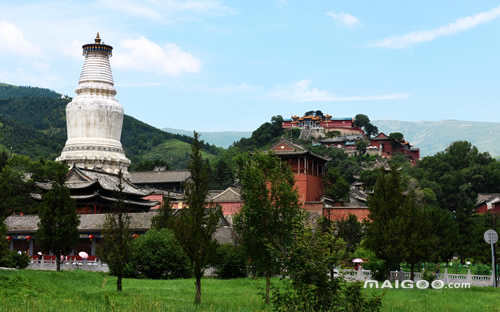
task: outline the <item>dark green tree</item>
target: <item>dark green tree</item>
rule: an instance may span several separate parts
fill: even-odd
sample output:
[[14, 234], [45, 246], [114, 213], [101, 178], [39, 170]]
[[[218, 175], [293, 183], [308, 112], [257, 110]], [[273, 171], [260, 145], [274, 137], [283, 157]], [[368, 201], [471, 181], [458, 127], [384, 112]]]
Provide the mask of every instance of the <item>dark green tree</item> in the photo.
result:
[[171, 227], [173, 222], [174, 212], [172, 208], [172, 204], [169, 197], [168, 196], [163, 196], [163, 201], [158, 214], [152, 218], [152, 228], [158, 230]]
[[358, 153], [359, 156], [361, 156], [365, 154], [368, 146], [368, 142], [364, 140], [358, 140], [356, 143], [356, 149]]
[[192, 268], [189, 259], [175, 237], [172, 231], [164, 228], [160, 230], [152, 229], [148, 231], [144, 234], [133, 240], [131, 247], [131, 251], [130, 264], [139, 276], [155, 279], [163, 279], [184, 278], [191, 277]]
[[389, 134], [389, 139], [390, 137], [393, 141], [398, 142], [402, 142], [404, 139], [404, 135], [402, 133], [398, 132], [394, 132]]
[[349, 253], [353, 253], [357, 248], [363, 238], [363, 226], [357, 219], [357, 217], [351, 214], [349, 217], [343, 219], [336, 222], [336, 227], [338, 232], [338, 236], [343, 239], [346, 244], [346, 248]]
[[348, 199], [349, 197], [350, 186], [348, 182], [344, 178], [336, 167], [329, 167], [327, 173], [323, 179], [324, 190], [324, 194], [328, 196], [335, 201], [343, 201]]
[[251, 264], [259, 274], [263, 274], [266, 279], [266, 286], [265, 301], [269, 304], [270, 277], [282, 268], [283, 260], [287, 257], [289, 249], [292, 243], [294, 228], [302, 225], [303, 213], [298, 202], [298, 196], [294, 188], [294, 178], [291, 169], [273, 155], [261, 153], [256, 153], [252, 155], [244, 154], [238, 160], [238, 175], [242, 188], [241, 192], [244, 203], [241, 211], [235, 218], [234, 224], [243, 248], [251, 260]]
[[42, 203], [40, 207], [39, 216], [40, 220], [38, 226], [38, 230], [36, 234], [36, 238], [40, 243], [43, 250], [52, 252], [56, 257], [56, 261], [57, 271], [60, 271], [61, 261], [61, 256], [70, 252], [77, 244], [79, 237], [78, 226], [80, 222], [78, 215], [76, 213], [76, 206], [74, 201], [70, 196], [70, 190], [58, 181], [52, 183], [52, 189], [43, 195]]
[[213, 256], [217, 246], [216, 242], [213, 238], [220, 216], [220, 212], [218, 208], [206, 202], [209, 180], [207, 163], [202, 159], [201, 150], [201, 146], [198, 133], [194, 132], [194, 137], [189, 168], [191, 172], [191, 180], [185, 184], [185, 192], [187, 207], [181, 210], [175, 218], [172, 227], [177, 239], [192, 263], [194, 276], [196, 280], [195, 285], [195, 304], [200, 304], [202, 295], [201, 280], [204, 270]]
[[390, 270], [398, 267], [403, 258], [402, 250], [404, 250], [404, 231], [403, 214], [404, 198], [401, 183], [400, 173], [395, 167], [389, 172], [381, 171], [374, 188], [374, 193], [368, 198], [369, 217], [372, 222], [368, 224], [366, 238], [366, 246], [373, 251], [378, 258], [384, 260], [385, 265], [379, 277], [387, 278]]
[[224, 189], [230, 186], [234, 183], [233, 177], [233, 173], [231, 169], [227, 163], [222, 159], [220, 159], [216, 164], [214, 177], [215, 187], [216, 188], [220, 189]]
[[132, 238], [130, 231], [130, 218], [128, 214], [128, 208], [125, 199], [123, 180], [123, 174], [121, 169], [118, 174], [118, 183], [115, 195], [118, 200], [111, 208], [111, 213], [107, 214], [106, 217], [103, 229], [104, 238], [99, 250], [100, 256], [108, 265], [112, 274], [117, 275], [117, 291], [122, 291], [122, 280], [124, 276], [126, 267], [130, 259]]

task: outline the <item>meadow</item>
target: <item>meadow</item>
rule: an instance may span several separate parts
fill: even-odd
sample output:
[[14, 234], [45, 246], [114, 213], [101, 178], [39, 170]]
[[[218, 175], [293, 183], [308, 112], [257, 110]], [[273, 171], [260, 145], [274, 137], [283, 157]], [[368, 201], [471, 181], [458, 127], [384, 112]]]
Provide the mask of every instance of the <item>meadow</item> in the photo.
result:
[[[194, 292], [194, 279], [166, 280], [124, 279], [124, 292], [118, 294], [115, 289], [115, 278], [106, 274], [80, 271], [68, 272], [53, 272], [22, 270], [18, 271], [0, 271], [0, 311], [139, 311], [143, 312], [152, 311], [270, 311], [262, 302], [261, 294], [265, 280], [257, 279], [235, 279], [231, 280], [203, 279], [203, 289], [202, 306], [196, 307], [192, 304]], [[500, 311], [500, 290], [488, 288], [421, 290], [416, 289], [382, 290], [368, 289], [364, 291], [368, 294], [383, 294], [383, 311], [419, 312], [448, 311]], [[272, 282], [278, 286], [279, 279]]]

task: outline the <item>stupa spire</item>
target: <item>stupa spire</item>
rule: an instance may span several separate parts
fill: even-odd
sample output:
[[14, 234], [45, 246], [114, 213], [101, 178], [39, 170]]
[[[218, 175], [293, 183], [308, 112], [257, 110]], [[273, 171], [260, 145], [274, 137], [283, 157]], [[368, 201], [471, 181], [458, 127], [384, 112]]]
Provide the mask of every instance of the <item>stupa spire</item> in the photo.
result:
[[66, 107], [67, 130], [67, 139], [66, 144], [58, 160], [67, 163], [71, 166], [76, 166], [84, 168], [101, 170], [116, 173], [120, 170], [126, 172], [130, 162], [125, 155], [120, 141], [124, 114], [122, 106], [115, 98], [116, 93], [109, 59], [112, 54], [112, 46], [101, 43], [101, 36], [97, 33], [94, 43], [82, 45], [84, 61], [77, 89], [75, 91], [77, 95]]

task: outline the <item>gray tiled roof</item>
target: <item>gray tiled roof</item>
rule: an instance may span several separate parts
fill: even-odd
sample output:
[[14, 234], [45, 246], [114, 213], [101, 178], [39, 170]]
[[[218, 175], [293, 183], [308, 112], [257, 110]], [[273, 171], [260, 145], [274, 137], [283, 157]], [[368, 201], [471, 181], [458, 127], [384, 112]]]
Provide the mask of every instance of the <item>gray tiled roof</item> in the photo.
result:
[[174, 171], [150, 171], [134, 172], [130, 172], [130, 179], [133, 183], [138, 184], [161, 183], [184, 182], [191, 177], [190, 171], [186, 170], [178, 170]]
[[500, 198], [500, 193], [479, 193], [477, 198], [476, 205], [479, 205], [486, 202], [493, 200], [497, 198]]
[[[39, 217], [36, 215], [26, 215], [24, 216], [9, 216], [5, 221], [9, 233], [34, 233], [38, 228]], [[80, 214], [80, 224], [78, 228], [80, 232], [98, 231], [102, 230], [106, 214]], [[148, 230], [151, 226], [151, 219], [158, 212], [145, 212], [143, 213], [129, 213], [130, 219], [130, 229], [135, 230]]]
[[216, 203], [229, 202], [239, 202], [241, 201], [241, 197], [240, 193], [237, 189], [232, 187], [228, 187], [227, 189], [212, 197], [211, 200], [212, 201]]

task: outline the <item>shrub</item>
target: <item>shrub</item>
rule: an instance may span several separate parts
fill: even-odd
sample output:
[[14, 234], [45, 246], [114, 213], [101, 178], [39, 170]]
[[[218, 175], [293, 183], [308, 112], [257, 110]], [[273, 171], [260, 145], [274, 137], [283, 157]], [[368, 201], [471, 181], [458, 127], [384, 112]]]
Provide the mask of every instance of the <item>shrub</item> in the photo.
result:
[[30, 262], [30, 258], [27, 254], [23, 253], [19, 254], [17, 252], [13, 251], [8, 251], [8, 252], [5, 256], [0, 259], [0, 266], [4, 267], [13, 268], [23, 269], [27, 267], [28, 266]]
[[214, 261], [215, 271], [218, 277], [225, 279], [233, 278], [246, 277], [247, 275], [246, 258], [243, 250], [240, 246], [236, 246], [229, 244], [224, 244], [217, 247], [216, 256]]
[[155, 230], [151, 229], [145, 234], [135, 239], [132, 244], [131, 257], [130, 263], [126, 269], [128, 276], [132, 275], [156, 279], [166, 279], [190, 277], [191, 271], [191, 266], [188, 258], [172, 232], [167, 229]]

